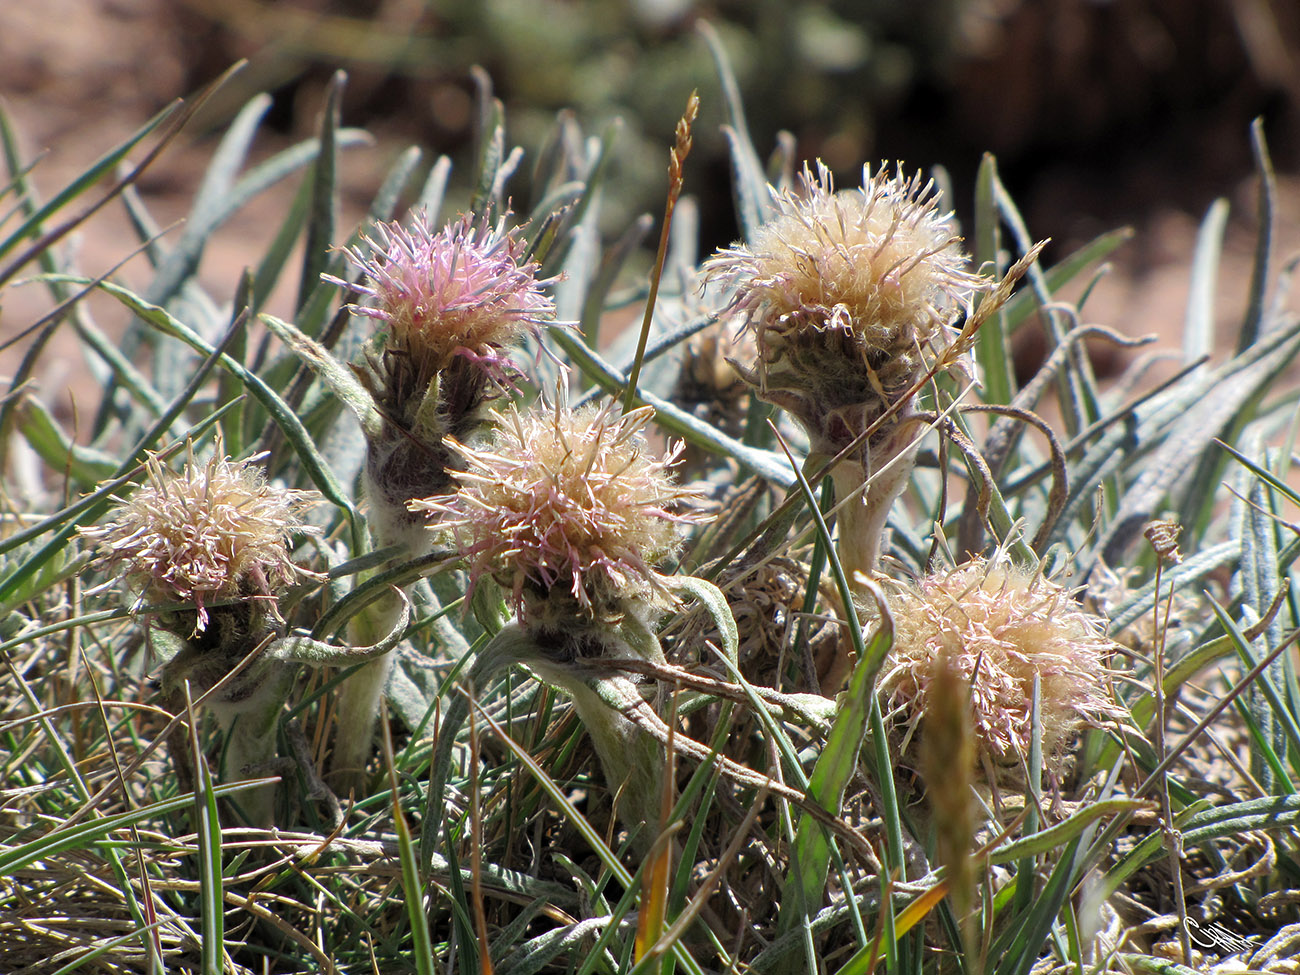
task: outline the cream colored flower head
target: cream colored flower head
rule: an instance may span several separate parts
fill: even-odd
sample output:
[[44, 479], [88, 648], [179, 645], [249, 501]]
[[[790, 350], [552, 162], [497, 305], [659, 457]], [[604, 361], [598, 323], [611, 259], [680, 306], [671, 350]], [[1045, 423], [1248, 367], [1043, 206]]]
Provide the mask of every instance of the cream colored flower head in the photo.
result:
[[854, 386], [853, 373], [862, 377], [855, 385], [887, 394], [907, 387], [915, 378], [927, 352], [949, 345], [948, 327], [987, 281], [969, 270], [951, 215], [937, 210], [934, 182], [922, 182], [919, 172], [909, 178], [884, 166], [874, 174], [865, 166], [860, 189], [835, 192], [830, 171], [819, 160], [815, 174], [805, 167], [800, 194], [772, 189], [777, 214], [756, 231], [752, 244], [723, 250], [705, 264], [706, 275], [733, 288], [733, 306], [755, 332], [759, 350], [759, 378], [779, 389], [788, 381], [784, 371], [812, 373], [808, 379], [830, 384], [838, 406], [861, 394], [836, 386]]
[[890, 712], [912, 732], [926, 718], [932, 687], [946, 649], [958, 675], [970, 686], [977, 752], [997, 764], [1015, 764], [1027, 756], [1030, 750], [1033, 683], [1039, 679], [1042, 752], [1049, 767], [1058, 766], [1072, 737], [1083, 723], [1123, 713], [1110, 697], [1107, 660], [1115, 644], [1104, 636], [1105, 621], [1084, 611], [1064, 587], [1003, 561], [976, 559], [957, 568], [928, 574], [916, 586], [901, 586], [888, 596], [895, 627], [894, 647], [878, 685]]
[[202, 632], [209, 621], [208, 604], [222, 600], [248, 598], [260, 601], [274, 615], [276, 596], [297, 582], [300, 575], [315, 575], [291, 560], [287, 543], [293, 535], [318, 531], [301, 523], [300, 514], [319, 500], [317, 493], [270, 486], [252, 459], [241, 461], [215, 455], [204, 464], [191, 459], [180, 473], [170, 472], [151, 456], [148, 462], [148, 480], [120, 505], [106, 524], [79, 529], [81, 534], [97, 544], [96, 566], [108, 573], [121, 572], [127, 584], [140, 594], [136, 606], [146, 603], [192, 603], [196, 612], [192, 630]]
[[523, 413], [513, 406], [495, 414], [497, 426], [489, 440], [477, 447], [458, 446], [465, 459], [465, 469], [452, 474], [461, 485], [457, 494], [411, 502], [411, 510], [433, 513], [438, 530], [450, 530], [468, 562], [472, 581], [489, 574], [511, 593], [516, 611], [523, 620], [529, 609], [555, 594], [574, 600], [582, 614], [599, 621], [665, 595], [655, 567], [676, 554], [691, 516], [678, 508], [695, 493], [677, 486], [668, 471], [680, 452], [680, 444], [661, 457], [652, 452], [641, 431], [654, 415], [649, 406], [621, 416], [613, 404], [575, 409], [544, 406]]

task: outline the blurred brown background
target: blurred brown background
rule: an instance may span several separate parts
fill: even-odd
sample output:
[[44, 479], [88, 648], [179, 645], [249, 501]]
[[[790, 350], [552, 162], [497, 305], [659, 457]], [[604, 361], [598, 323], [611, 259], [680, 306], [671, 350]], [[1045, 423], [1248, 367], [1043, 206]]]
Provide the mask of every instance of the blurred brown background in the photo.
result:
[[[599, 132], [615, 115], [624, 120], [604, 218], [611, 235], [639, 212], [660, 213], [672, 128], [690, 90], [698, 86], [704, 103], [686, 185], [702, 206], [702, 253], [735, 235], [718, 80], [694, 21], [707, 18], [724, 40], [742, 88], [756, 147], [766, 153], [782, 129], [794, 133], [799, 157], [822, 156], [849, 184], [863, 161], [904, 159], [910, 168], [943, 164], [952, 175], [960, 217], [982, 152], [992, 151], [1035, 236], [1052, 236], [1056, 256], [1107, 229], [1128, 223], [1138, 231], [1086, 309], [1087, 317], [1133, 334], [1157, 331], [1175, 341], [1183, 318], [1188, 266], [1197, 223], [1214, 197], [1226, 194], [1234, 204], [1217, 310], [1223, 328], [1231, 331], [1244, 306], [1255, 217], [1249, 123], [1260, 115], [1280, 176], [1280, 257], [1300, 249], [1300, 5], [1291, 0], [945, 0], [901, 4], [879, 0], [813, 2], [653, 0], [350, 0], [46, 0], [5, 4], [0, 16], [0, 94], [30, 154], [45, 152], [34, 179], [47, 197], [175, 96], [194, 91], [241, 57], [249, 63], [139, 185], [160, 224], [180, 219], [218, 133], [242, 103], [260, 90], [275, 97], [256, 151], [265, 155], [314, 130], [324, 84], [337, 67], [349, 71], [343, 121], [371, 130], [377, 143], [344, 156], [345, 219], [357, 219], [396, 153], [411, 143], [452, 157], [462, 178], [471, 166], [472, 64], [485, 66], [506, 106], [509, 139], [534, 151], [559, 108], [572, 107], [586, 132]], [[202, 278], [218, 301], [230, 299], [240, 268], [259, 257], [294, 189], [282, 184], [222, 228], [203, 256]], [[136, 245], [123, 218], [110, 206], [72, 240], [82, 271], [100, 273]], [[29, 286], [4, 295], [0, 336], [22, 329], [44, 308], [45, 295]], [[59, 399], [76, 363], [54, 355], [41, 377], [46, 395]], [[140, 283], [142, 265], [122, 271], [128, 283]], [[12, 372], [12, 348], [0, 360], [0, 375]]]

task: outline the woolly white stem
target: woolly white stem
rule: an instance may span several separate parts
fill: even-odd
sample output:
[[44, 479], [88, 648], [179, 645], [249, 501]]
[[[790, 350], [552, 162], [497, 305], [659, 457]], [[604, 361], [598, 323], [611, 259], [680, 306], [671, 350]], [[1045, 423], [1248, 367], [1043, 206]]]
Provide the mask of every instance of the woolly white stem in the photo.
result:
[[[384, 691], [392, 668], [393, 654], [389, 652], [369, 661], [344, 682], [339, 691], [336, 706], [337, 721], [333, 753], [330, 761], [332, 784], [336, 792], [343, 796], [353, 793], [359, 798], [365, 796], [366, 769], [375, 735]], [[393, 592], [375, 601], [354, 619], [348, 629], [350, 642], [356, 645], [371, 645], [388, 635], [401, 618], [405, 603], [399, 593]]]
[[661, 832], [660, 810], [665, 764], [664, 746], [609, 704], [612, 699], [632, 699], [640, 694], [636, 686], [625, 676], [613, 676], [590, 682], [571, 678], [562, 682], [554, 681], [571, 699], [601, 763], [608, 787], [615, 799], [615, 813], [629, 830], [637, 830], [635, 840], [638, 849], [647, 851]]
[[[837, 510], [837, 554], [851, 591], [867, 605], [872, 603], [858, 577], [870, 579], [878, 567], [890, 508], [903, 490], [914, 465], [920, 439], [911, 434], [912, 424], [904, 421], [873, 436], [862, 461], [850, 457], [838, 463], [831, 472], [835, 487]], [[846, 635], [841, 642], [841, 652], [823, 681], [824, 688], [832, 694], [852, 670], [851, 646]], [[854, 612], [854, 607], [845, 607], [844, 612]]]
[[[296, 669], [277, 665], [265, 678], [253, 697], [237, 704], [223, 702], [210, 705], [226, 735], [219, 778], [222, 783], [266, 775], [270, 765], [277, 756], [276, 727]], [[277, 785], [271, 784], [238, 793], [234, 800], [252, 827], [271, 827], [274, 822]]]

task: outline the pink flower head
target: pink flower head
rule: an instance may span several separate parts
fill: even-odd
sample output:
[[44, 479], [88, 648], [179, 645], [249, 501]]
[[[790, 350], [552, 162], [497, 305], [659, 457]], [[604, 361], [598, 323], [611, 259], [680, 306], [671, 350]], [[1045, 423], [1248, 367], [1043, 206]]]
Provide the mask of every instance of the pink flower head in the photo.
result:
[[165, 470], [155, 457], [148, 460], [148, 481], [116, 509], [114, 521], [80, 529], [82, 535], [98, 543], [97, 567], [109, 572], [121, 569], [128, 584], [140, 593], [138, 602], [191, 603], [195, 606], [194, 633], [204, 631], [209, 619], [207, 601], [250, 597], [264, 601], [274, 615], [276, 595], [296, 583], [300, 574], [313, 575], [292, 562], [287, 543], [295, 533], [314, 533], [316, 529], [301, 524], [300, 514], [319, 500], [317, 493], [269, 486], [251, 458], [240, 462], [215, 455], [205, 464], [188, 463], [180, 474]]
[[901, 587], [888, 598], [895, 625], [895, 643], [878, 686], [891, 711], [910, 729], [923, 721], [931, 705], [930, 692], [946, 651], [955, 671], [970, 687], [977, 752], [1001, 764], [1013, 763], [1029, 755], [1033, 683], [1039, 680], [1043, 756], [1057, 765], [1072, 735], [1084, 721], [1121, 713], [1108, 694], [1107, 658], [1114, 645], [1104, 634], [1104, 620], [1085, 612], [1062, 586], [1002, 561], [973, 560], [954, 569], [927, 574], [916, 586]]
[[620, 416], [612, 404], [575, 410], [560, 405], [520, 413], [516, 406], [496, 415], [499, 424], [486, 444], [476, 448], [460, 446], [467, 469], [453, 474], [461, 485], [457, 494], [411, 502], [412, 510], [436, 513], [440, 530], [449, 529], [469, 563], [471, 580], [489, 573], [511, 592], [517, 613], [523, 618], [527, 601], [546, 599], [555, 591], [576, 600], [580, 611], [591, 619], [621, 615], [630, 605], [664, 595], [654, 567], [677, 551], [688, 516], [674, 513], [674, 506], [694, 493], [674, 485], [668, 470], [680, 454], [680, 444], [660, 459], [652, 456], [641, 431], [654, 414], [649, 406]]
[[376, 299], [374, 306], [355, 305], [355, 313], [388, 323], [388, 348], [414, 358], [419, 375], [429, 378], [447, 368], [458, 354], [472, 357], [495, 376], [510, 372], [507, 349], [525, 333], [554, 318], [555, 304], [542, 290], [554, 279], [537, 280], [538, 263], [524, 260], [526, 245], [514, 230], [506, 231], [504, 216], [494, 224], [468, 214], [433, 234], [417, 213], [408, 228], [397, 222], [377, 225], [377, 239], [364, 238], [370, 254], [357, 247], [344, 250], [351, 263], [364, 272], [370, 283], [348, 284], [330, 276], [326, 279]]

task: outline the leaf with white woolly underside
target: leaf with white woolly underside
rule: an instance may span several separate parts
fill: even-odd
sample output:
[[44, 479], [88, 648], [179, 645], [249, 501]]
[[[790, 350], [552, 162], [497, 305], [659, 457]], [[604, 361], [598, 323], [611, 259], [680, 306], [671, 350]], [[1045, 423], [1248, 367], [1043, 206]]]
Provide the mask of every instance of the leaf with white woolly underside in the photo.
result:
[[359, 647], [335, 645], [304, 636], [292, 636], [278, 639], [267, 648], [266, 657], [270, 659], [316, 666], [347, 665], [377, 658], [391, 651], [401, 640], [410, 622], [411, 610], [410, 604], [400, 589], [396, 592], [402, 596], [403, 607], [399, 618], [391, 630], [384, 638], [372, 645]]
[[382, 417], [371, 395], [351, 370], [324, 347], [291, 324], [268, 314], [259, 316], [272, 332], [321, 377], [330, 388], [356, 416], [367, 437], [378, 437], [382, 430]]

